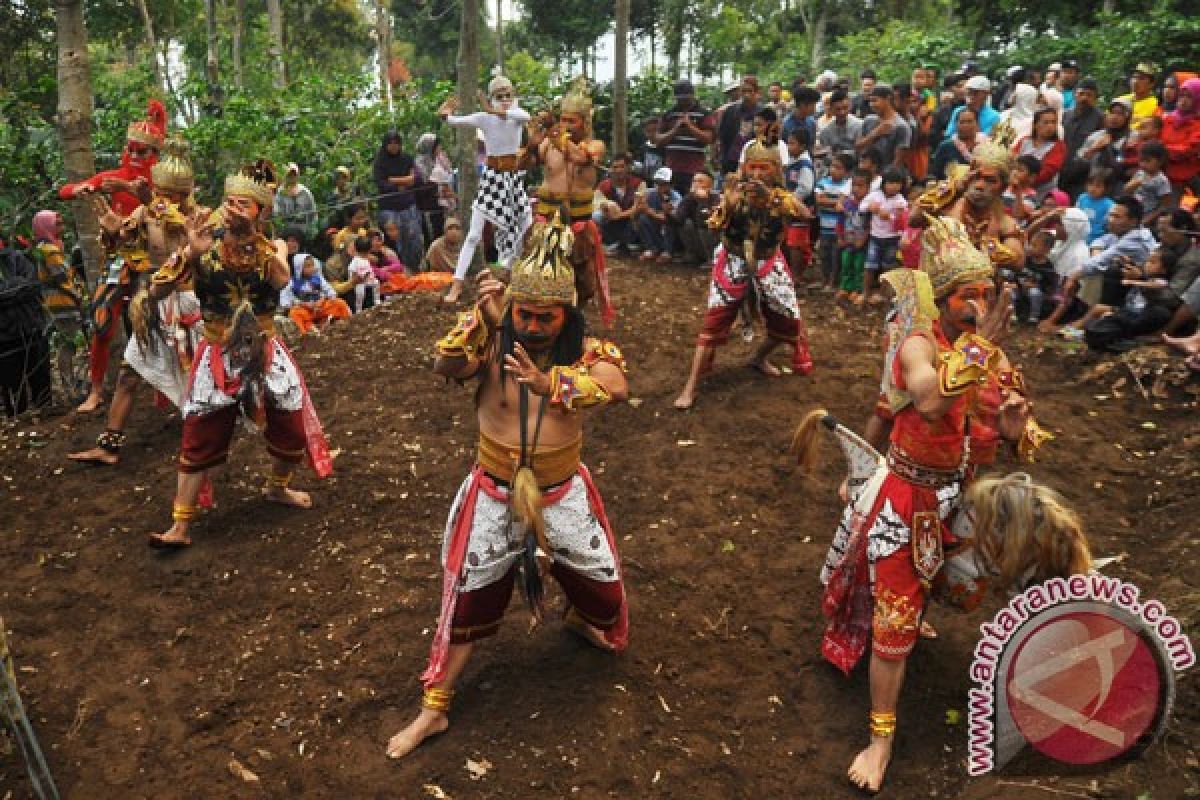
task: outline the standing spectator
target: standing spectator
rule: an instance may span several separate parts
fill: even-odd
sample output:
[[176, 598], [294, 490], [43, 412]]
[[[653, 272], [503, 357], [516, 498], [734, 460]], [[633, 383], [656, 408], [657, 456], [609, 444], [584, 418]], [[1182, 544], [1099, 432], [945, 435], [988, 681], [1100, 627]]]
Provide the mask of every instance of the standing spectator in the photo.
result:
[[673, 188], [682, 195], [690, 190], [693, 175], [704, 167], [706, 149], [715, 139], [715, 124], [713, 115], [697, 103], [693, 84], [685, 79], [675, 83], [674, 88], [675, 105], [663, 115], [655, 143], [663, 150], [665, 166], [671, 169], [673, 178]]
[[597, 225], [600, 229], [603, 244], [607, 253], [612, 254], [620, 251], [626, 256], [637, 238], [633, 222], [639, 188], [643, 185], [641, 179], [631, 173], [632, 157], [626, 153], [614, 155], [610, 163], [609, 176], [598, 185], [598, 190], [604, 198], [595, 212]]
[[851, 112], [860, 118], [864, 118], [871, 113], [871, 106], [870, 101], [871, 93], [875, 87], [877, 79], [876, 73], [870, 69], [865, 69], [860, 74], [860, 91], [853, 99], [851, 105]]
[[[1090, 167], [1089, 163], [1079, 157], [1079, 152], [1087, 138], [1103, 126], [1104, 116], [1097, 107], [1098, 87], [1094, 79], [1088, 78], [1078, 83], [1072, 94], [1073, 104], [1063, 117], [1064, 143], [1066, 150], [1066, 158], [1057, 184], [1072, 197], [1077, 197], [1083, 189]], [[1064, 76], [1069, 73], [1064, 65]]]
[[783, 98], [783, 84], [779, 81], [774, 81], [769, 84], [767, 92], [767, 99], [766, 106], [772, 108], [776, 113], [778, 118], [782, 119], [787, 115], [790, 110], [790, 104]]
[[952, 164], [969, 165], [974, 148], [987, 141], [987, 137], [978, 131], [978, 124], [974, 109], [964, 108], [959, 115], [957, 129], [955, 136], [939, 144], [932, 157], [929, 175], [934, 179], [940, 181], [948, 179], [947, 168]]
[[[927, 174], [930, 158], [930, 132], [932, 124], [932, 113], [922, 102], [919, 92], [913, 87], [898, 86], [895, 90], [894, 103], [897, 112], [910, 127], [910, 145], [897, 155], [899, 165], [904, 167], [913, 181], [923, 182]], [[924, 75], [924, 69], [913, 71], [917, 75]]]
[[[785, 142], [790, 133], [794, 130], [802, 128], [807, 132], [809, 143], [817, 141], [817, 125], [815, 113], [820, 94], [814, 87], [799, 87], [794, 95], [794, 105], [786, 118], [778, 117], [782, 120], [781, 141]], [[787, 163], [785, 158], [782, 163]]]
[[1167, 114], [1176, 110], [1179, 97], [1180, 85], [1180, 79], [1178, 73], [1171, 73], [1164, 78], [1161, 90], [1160, 105], [1160, 113]]
[[795, 281], [811, 266], [812, 254], [810, 234], [812, 223], [812, 198], [815, 181], [815, 168], [809, 152], [809, 143], [807, 133], [803, 128], [795, 128], [787, 138], [786, 145], [788, 156], [784, 169], [785, 188], [794, 195], [804, 213], [788, 219], [785, 232], [786, 257]]
[[889, 86], [877, 85], [871, 92], [872, 113], [863, 122], [863, 134], [855, 144], [856, 150], [862, 152], [871, 149], [878, 151], [882, 161], [880, 168], [899, 164], [905, 150], [910, 147], [912, 134], [910, 127], [896, 112], [892, 102], [893, 91]]
[[774, 110], [770, 108], [764, 107], [755, 115], [753, 122], [753, 137], [743, 147], [738, 162], [740, 166], [745, 160], [745, 153], [755, 141], [762, 141], [769, 146], [772, 140], [778, 151], [780, 165], [786, 164], [788, 160], [786, 143], [782, 138], [778, 138], [779, 130]]
[[663, 153], [657, 142], [660, 125], [660, 118], [652, 116], [644, 120], [642, 125], [644, 140], [641, 161], [641, 174], [648, 180], [663, 164]]
[[989, 103], [991, 87], [990, 81], [985, 76], [977, 75], [967, 80], [965, 87], [967, 94], [966, 103], [955, 110], [951, 115], [950, 121], [946, 129], [947, 138], [952, 137], [956, 130], [957, 115], [961, 112], [962, 108], [970, 107], [975, 111], [979, 129], [983, 134], [990, 134], [992, 129], [999, 120], [999, 114]]
[[1013, 88], [1011, 96], [1012, 106], [1001, 113], [1000, 121], [1005, 121], [1012, 127], [1018, 139], [1029, 136], [1032, 132], [1033, 116], [1037, 101], [1038, 89], [1028, 84], [1020, 83]]
[[741, 99], [739, 104], [727, 107], [721, 118], [717, 132], [720, 166], [723, 175], [730, 174], [738, 170], [739, 157], [745, 144], [753, 137], [754, 118], [762, 107], [759, 102], [759, 85], [756, 76], [748, 75], [742, 79], [740, 91]]
[[1162, 142], [1168, 153], [1166, 172], [1176, 197], [1181, 196], [1185, 188], [1190, 187], [1194, 193], [1200, 194], [1200, 117], [1200, 78], [1189, 78], [1180, 88], [1175, 110], [1166, 114], [1163, 123]]
[[413, 157], [402, 150], [402, 141], [399, 133], [393, 130], [386, 134], [373, 163], [373, 177], [379, 196], [378, 204], [380, 225], [385, 227], [388, 222], [395, 222], [400, 231], [399, 254], [403, 263], [418, 264], [424, 251], [421, 215], [416, 206], [415, 190], [422, 182], [422, 177], [416, 168]]
[[[966, 104], [966, 85], [967, 77], [961, 73], [955, 73], [947, 77], [943, 85], [943, 90], [939, 98], [938, 105], [934, 113], [930, 134], [931, 147], [936, 151], [936, 145], [947, 139], [946, 135], [950, 120], [955, 110]], [[978, 130], [978, 119], [976, 119], [976, 127]]]
[[334, 178], [334, 185], [328, 199], [329, 215], [324, 225], [325, 229], [333, 228], [340, 229], [345, 225], [348, 218], [346, 210], [349, 206], [365, 202], [362, 192], [353, 180], [352, 172], [348, 166], [340, 165], [335, 169]]
[[[724, 102], [714, 113], [714, 128], [719, 131], [726, 112], [729, 108], [736, 107], [740, 102], [740, 95], [741, 85], [739, 81], [726, 86], [723, 92]], [[713, 167], [719, 170], [721, 158], [721, 148], [718, 134], [713, 146], [711, 161]]]
[[674, 223], [675, 213], [682, 201], [681, 195], [672, 188], [672, 176], [669, 167], [660, 167], [653, 175], [654, 189], [639, 193], [639, 200], [636, 227], [643, 249], [641, 260], [650, 261], [656, 258], [660, 264], [670, 263], [675, 246], [676, 233]]
[[56, 367], [60, 375], [70, 374], [69, 366], [76, 356], [76, 338], [82, 332], [82, 320], [87, 304], [86, 282], [81, 274], [66, 262], [65, 249], [62, 237], [64, 224], [61, 214], [52, 210], [42, 210], [35, 214], [32, 221], [32, 231], [35, 238], [35, 246], [31, 253], [37, 268], [37, 280], [41, 285], [43, 303], [53, 322], [59, 337]]
[[1059, 89], [1063, 96], [1063, 107], [1066, 112], [1074, 108], [1076, 101], [1076, 92], [1080, 77], [1080, 68], [1078, 62], [1073, 59], [1066, 59], [1062, 64], [1062, 72], [1059, 82]]
[[317, 231], [317, 212], [315, 200], [310, 190], [299, 182], [300, 168], [296, 163], [288, 163], [285, 168], [283, 183], [275, 194], [272, 216], [277, 224], [284, 227], [293, 226], [299, 227], [304, 231], [306, 238], [312, 239]]
[[1118, 98], [1110, 103], [1104, 118], [1103, 128], [1090, 135], [1077, 153], [1077, 157], [1089, 164], [1089, 169], [1101, 167], [1107, 170], [1108, 185], [1105, 194], [1116, 194], [1130, 178], [1130, 167], [1126, 162], [1126, 148], [1131, 136], [1130, 123], [1132, 105], [1128, 100]]
[[836, 290], [839, 276], [840, 256], [838, 249], [838, 231], [843, 221], [843, 199], [852, 191], [850, 174], [855, 165], [853, 155], [846, 153], [838, 153], [833, 156], [828, 175], [818, 181], [815, 188], [814, 198], [818, 213], [819, 235], [817, 256], [824, 280], [811, 283], [805, 288]]
[[1013, 151], [1016, 156], [1032, 155], [1040, 161], [1040, 168], [1033, 180], [1033, 186], [1039, 201], [1052, 189], [1057, 185], [1056, 180], [1066, 157], [1066, 148], [1059, 136], [1056, 111], [1044, 107], [1039, 109], [1033, 114], [1030, 134], [1018, 140], [1014, 147]]
[[0, 240], [0, 407], [6, 416], [13, 416], [33, 407], [43, 407], [52, 402], [48, 344], [45, 335], [46, 317], [35, 266], [23, 253]]
[[864, 286], [863, 291], [868, 303], [873, 305], [882, 302], [883, 298], [877, 293], [879, 275], [895, 266], [901, 237], [907, 220], [908, 202], [903, 192], [905, 179], [902, 169], [893, 165], [884, 169], [882, 176], [882, 189], [870, 191], [861, 203], [871, 215], [867, 251], [864, 267]]
[[1131, 108], [1132, 116], [1130, 123], [1131, 128], [1135, 131], [1140, 130], [1142, 123], [1158, 113], [1159, 105], [1158, 99], [1154, 92], [1154, 83], [1157, 72], [1157, 67], [1147, 62], [1140, 62], [1134, 69], [1130, 79], [1131, 94], [1122, 95], [1119, 99], [1128, 100]]
[[870, 182], [873, 176], [862, 170], [855, 170], [851, 178], [851, 192], [842, 201], [843, 222], [838, 231], [838, 247], [840, 251], [840, 278], [837, 298], [861, 307], [865, 300], [863, 293], [864, 267], [869, 237], [870, 214], [867, 210], [864, 202], [869, 192]]
[[838, 88], [830, 95], [828, 106], [831, 119], [819, 132], [817, 138], [818, 145], [814, 150], [814, 159], [828, 164], [832, 155], [841, 152], [854, 152], [855, 144], [862, 133], [863, 122], [860, 118], [849, 113], [850, 103], [848, 93], [843, 89]]
[[717, 232], [711, 229], [708, 224], [709, 217], [720, 201], [720, 193], [715, 190], [712, 175], [706, 169], [694, 174], [692, 185], [676, 212], [675, 222], [684, 251], [684, 257], [706, 269], [711, 266], [711, 259], [718, 242]]

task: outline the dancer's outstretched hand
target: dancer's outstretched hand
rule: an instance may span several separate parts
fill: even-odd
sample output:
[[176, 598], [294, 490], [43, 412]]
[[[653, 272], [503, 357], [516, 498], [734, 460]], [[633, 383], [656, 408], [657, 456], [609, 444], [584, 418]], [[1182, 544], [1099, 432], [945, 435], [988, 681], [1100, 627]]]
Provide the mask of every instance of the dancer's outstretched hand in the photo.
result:
[[520, 343], [514, 343], [514, 353], [505, 357], [505, 368], [520, 383], [529, 387], [532, 392], [541, 396], [548, 396], [551, 391], [551, 384], [549, 376], [538, 368]]

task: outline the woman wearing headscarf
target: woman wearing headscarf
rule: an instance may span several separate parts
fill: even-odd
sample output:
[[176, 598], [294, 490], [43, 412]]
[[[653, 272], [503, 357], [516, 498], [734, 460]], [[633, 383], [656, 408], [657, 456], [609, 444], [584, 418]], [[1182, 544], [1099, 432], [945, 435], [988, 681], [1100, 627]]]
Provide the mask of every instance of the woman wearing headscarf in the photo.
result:
[[347, 319], [352, 315], [346, 302], [338, 298], [336, 290], [324, 278], [318, 260], [306, 253], [298, 253], [292, 257], [292, 279], [281, 291], [279, 304], [303, 335], [314, 330], [316, 325], [322, 325], [334, 319]]
[[1190, 78], [1181, 85], [1175, 110], [1165, 115], [1162, 133], [1162, 142], [1168, 153], [1168, 160], [1165, 171], [1171, 182], [1173, 193], [1177, 199], [1182, 194], [1185, 187], [1190, 187], [1194, 193], [1200, 194], [1200, 105], [1200, 78]]
[[1034, 86], [1024, 83], [1019, 83], [1013, 88], [1012, 99], [1012, 107], [1001, 114], [1001, 122], [1007, 121], [1016, 133], [1017, 138], [1029, 136], [1032, 130], [1033, 116], [1039, 91]]
[[386, 134], [373, 163], [373, 177], [379, 196], [379, 219], [381, 228], [386, 226], [388, 222], [394, 222], [399, 230], [398, 253], [405, 264], [418, 264], [424, 252], [424, 240], [422, 230], [422, 219], [416, 203], [416, 189], [425, 181], [412, 156], [402, 151], [401, 136], [393, 129]]
[[446, 215], [452, 213], [456, 206], [456, 199], [453, 187], [453, 169], [436, 135], [432, 133], [425, 133], [417, 140], [415, 161], [418, 171], [429, 183], [426, 190], [432, 202], [422, 204], [422, 208], [426, 211], [427, 227], [426, 232], [431, 240], [441, 236]]

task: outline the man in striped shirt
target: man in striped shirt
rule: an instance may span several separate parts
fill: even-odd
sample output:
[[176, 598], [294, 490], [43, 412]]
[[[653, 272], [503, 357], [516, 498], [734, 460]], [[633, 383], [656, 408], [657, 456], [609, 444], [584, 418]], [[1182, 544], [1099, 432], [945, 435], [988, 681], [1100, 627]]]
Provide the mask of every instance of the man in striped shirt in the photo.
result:
[[662, 116], [654, 143], [664, 150], [664, 164], [672, 170], [672, 188], [684, 196], [690, 189], [693, 176], [704, 168], [706, 148], [712, 143], [715, 135], [715, 122], [713, 114], [700, 106], [696, 99], [693, 84], [687, 80], [680, 80], [674, 84], [675, 105]]

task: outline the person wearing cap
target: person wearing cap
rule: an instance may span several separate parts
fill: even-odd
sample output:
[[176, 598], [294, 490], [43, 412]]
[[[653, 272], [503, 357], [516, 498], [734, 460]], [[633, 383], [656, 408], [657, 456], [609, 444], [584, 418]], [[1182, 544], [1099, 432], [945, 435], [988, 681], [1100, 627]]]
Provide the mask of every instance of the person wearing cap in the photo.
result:
[[663, 152], [664, 164], [672, 172], [673, 188], [681, 194], [689, 190], [693, 175], [704, 167], [706, 149], [715, 139], [715, 122], [712, 114], [697, 102], [693, 84], [687, 80], [679, 80], [673, 86], [675, 102], [671, 109], [662, 115], [655, 138], [655, 143]]
[[[975, 75], [967, 80], [965, 86], [967, 94], [967, 100], [965, 106], [973, 109], [976, 113], [979, 131], [989, 136], [993, 127], [999, 122], [1000, 114], [990, 104], [990, 95], [992, 84], [985, 76]], [[960, 109], [956, 109], [951, 115], [950, 120], [945, 132], [945, 138], [949, 139], [954, 136], [957, 126], [957, 117]]]
[[285, 165], [283, 184], [276, 193], [274, 199], [273, 218], [276, 224], [285, 227], [295, 226], [302, 229], [306, 237], [311, 239], [317, 231], [317, 213], [315, 200], [311, 192], [306, 186], [299, 182], [300, 167], [294, 162]]
[[1070, 110], [1075, 105], [1075, 92], [1080, 79], [1080, 68], [1078, 62], [1073, 59], [1067, 59], [1062, 62], [1062, 69], [1058, 84], [1059, 89], [1063, 96], [1063, 110]]
[[639, 192], [634, 218], [637, 232], [643, 251], [640, 259], [647, 262], [657, 258], [659, 264], [670, 263], [676, 244], [676, 234], [674, 216], [682, 201], [682, 195], [672, 187], [672, 170], [665, 166], [659, 168], [652, 176], [653, 190]]
[[[1073, 106], [1064, 115], [1062, 122], [1067, 159], [1059, 176], [1059, 186], [1073, 198], [1083, 191], [1090, 168], [1089, 162], [1078, 157], [1079, 151], [1088, 138], [1103, 126], [1104, 114], [1097, 108], [1098, 86], [1093, 78], [1085, 78], [1072, 90]], [[1068, 72], [1064, 66], [1064, 75]]]
[[756, 115], [761, 108], [759, 83], [755, 76], [747, 75], [741, 80], [741, 102], [726, 109], [721, 118], [716, 135], [718, 147], [718, 158], [722, 174], [730, 174], [738, 171], [739, 157], [745, 144], [753, 139], [753, 122]]
[[1131, 93], [1117, 98], [1128, 100], [1132, 109], [1131, 128], [1136, 132], [1140, 127], [1143, 121], [1157, 114], [1159, 107], [1158, 97], [1154, 93], [1154, 82], [1158, 71], [1156, 66], [1147, 62], [1139, 62], [1133, 71], [1130, 80]]

